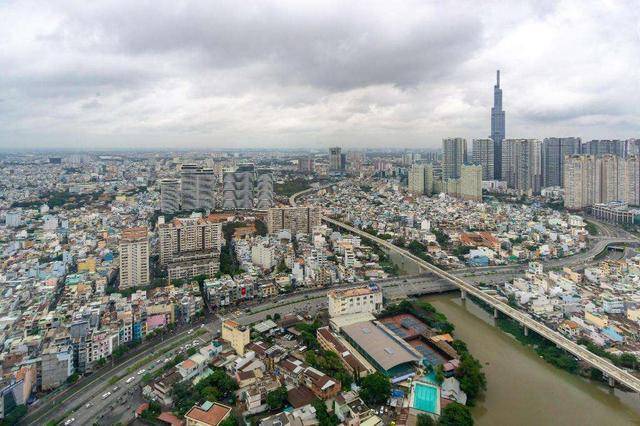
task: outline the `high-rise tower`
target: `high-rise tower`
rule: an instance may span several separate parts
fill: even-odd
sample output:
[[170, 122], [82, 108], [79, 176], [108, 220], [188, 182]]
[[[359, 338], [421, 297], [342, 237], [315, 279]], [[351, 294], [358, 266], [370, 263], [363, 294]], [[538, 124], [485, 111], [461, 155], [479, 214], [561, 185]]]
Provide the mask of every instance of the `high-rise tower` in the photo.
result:
[[497, 81], [495, 86], [494, 84], [494, 104], [491, 110], [491, 133], [490, 137], [493, 141], [494, 145], [494, 164], [495, 178], [498, 180], [502, 179], [501, 173], [502, 149], [502, 143], [505, 137], [505, 113], [502, 107], [502, 90], [500, 87], [500, 71], [497, 69]]

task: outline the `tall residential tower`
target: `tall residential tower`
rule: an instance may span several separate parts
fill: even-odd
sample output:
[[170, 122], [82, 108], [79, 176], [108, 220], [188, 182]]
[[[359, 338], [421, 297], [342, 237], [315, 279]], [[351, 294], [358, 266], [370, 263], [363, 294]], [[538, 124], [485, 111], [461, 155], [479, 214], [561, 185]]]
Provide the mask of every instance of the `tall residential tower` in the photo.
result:
[[502, 90], [500, 87], [500, 71], [497, 69], [497, 81], [495, 86], [494, 84], [494, 104], [491, 110], [491, 133], [490, 137], [493, 141], [494, 145], [494, 165], [495, 177], [498, 181], [502, 179], [501, 171], [502, 173], [502, 143], [505, 137], [505, 112], [502, 108]]

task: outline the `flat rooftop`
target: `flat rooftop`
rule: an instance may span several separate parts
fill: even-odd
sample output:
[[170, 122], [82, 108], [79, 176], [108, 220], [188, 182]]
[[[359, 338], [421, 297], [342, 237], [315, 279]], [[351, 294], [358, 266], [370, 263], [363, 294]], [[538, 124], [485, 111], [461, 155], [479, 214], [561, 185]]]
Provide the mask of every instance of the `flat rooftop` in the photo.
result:
[[378, 321], [367, 321], [352, 324], [342, 327], [342, 332], [354, 342], [385, 371], [388, 371], [399, 365], [412, 362], [419, 362], [422, 358], [420, 354], [403, 340], [388, 329]]

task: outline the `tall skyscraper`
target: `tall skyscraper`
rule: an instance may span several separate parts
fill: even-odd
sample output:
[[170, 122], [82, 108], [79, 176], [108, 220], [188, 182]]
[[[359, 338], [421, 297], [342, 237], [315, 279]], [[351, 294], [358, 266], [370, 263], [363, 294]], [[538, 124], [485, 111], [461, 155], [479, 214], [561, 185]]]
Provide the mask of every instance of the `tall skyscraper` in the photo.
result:
[[472, 147], [472, 163], [482, 167], [482, 180], [488, 181], [489, 180], [494, 180], [495, 176], [494, 165], [495, 158], [494, 153], [494, 143], [492, 139], [474, 139]]
[[139, 286], [144, 286], [149, 284], [149, 241], [146, 227], [135, 227], [123, 230], [119, 245], [120, 254], [119, 257], [119, 277], [120, 279], [119, 288], [122, 289]]
[[180, 210], [180, 182], [176, 179], [162, 179], [160, 183], [161, 200], [160, 205], [161, 212], [167, 214], [174, 214]]
[[194, 164], [183, 164], [181, 168], [182, 204], [182, 210], [188, 211], [202, 209], [211, 210], [215, 208], [214, 192], [215, 178], [214, 171]]
[[331, 147], [330, 150], [330, 170], [335, 171], [341, 171], [345, 170], [346, 164], [346, 158], [345, 154], [342, 154], [340, 147]]
[[490, 137], [493, 141], [494, 145], [494, 161], [495, 179], [499, 180], [503, 179], [501, 163], [502, 159], [502, 144], [505, 137], [505, 112], [502, 108], [502, 90], [500, 87], [500, 71], [497, 69], [497, 81], [495, 86], [494, 84], [494, 104], [491, 110], [491, 133]]
[[541, 154], [541, 141], [534, 139], [504, 139], [502, 147], [502, 180], [506, 181], [509, 188], [515, 189], [518, 193], [526, 195], [539, 194], [541, 189], [542, 181]]
[[447, 138], [443, 140], [443, 179], [456, 179], [460, 178], [461, 166], [467, 162], [467, 143], [465, 138]]
[[577, 137], [558, 138], [554, 137], [544, 139], [542, 147], [543, 179], [543, 187], [559, 186], [562, 187], [564, 183], [564, 160], [567, 155], [579, 154], [581, 149], [581, 139]]

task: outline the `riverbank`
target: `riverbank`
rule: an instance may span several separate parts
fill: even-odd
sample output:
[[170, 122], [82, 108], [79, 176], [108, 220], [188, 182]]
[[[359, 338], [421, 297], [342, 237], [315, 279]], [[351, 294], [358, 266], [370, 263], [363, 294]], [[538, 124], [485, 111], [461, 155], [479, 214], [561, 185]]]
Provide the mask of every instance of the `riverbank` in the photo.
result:
[[477, 426], [510, 424], [528, 426], [544, 424], [618, 425], [640, 424], [640, 400], [636, 394], [625, 392], [559, 369], [546, 362], [532, 350], [516, 341], [514, 337], [500, 330], [496, 325], [492, 316], [470, 300], [463, 303], [455, 293], [430, 296], [421, 299], [429, 302], [455, 326], [456, 335], [466, 342], [470, 352], [481, 362], [489, 385], [471, 411]]

